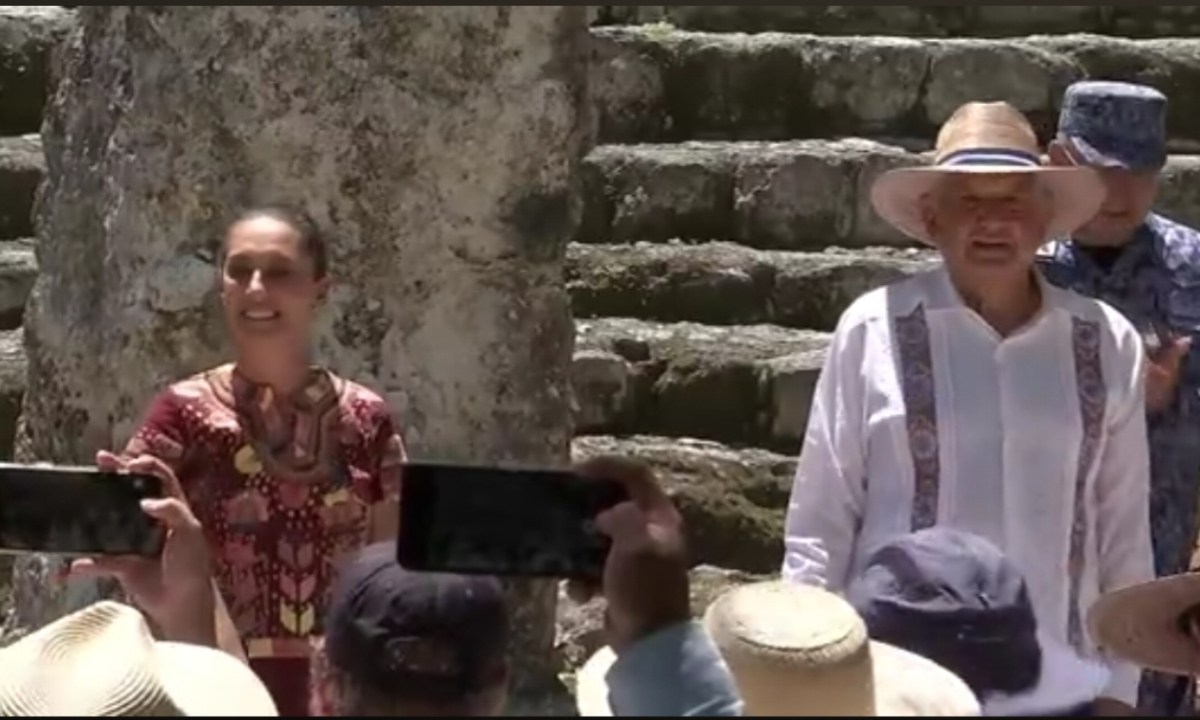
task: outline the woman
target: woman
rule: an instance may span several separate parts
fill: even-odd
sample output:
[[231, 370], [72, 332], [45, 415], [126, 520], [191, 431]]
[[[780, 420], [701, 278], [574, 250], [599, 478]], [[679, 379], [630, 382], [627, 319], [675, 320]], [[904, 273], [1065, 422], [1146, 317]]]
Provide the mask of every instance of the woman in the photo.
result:
[[[1040, 624], [1051, 638], [1092, 657], [1097, 649], [1083, 626], [1082, 615], [1099, 594], [1153, 577], [1148, 511], [1149, 469], [1144, 406], [1145, 359], [1140, 336], [1128, 321], [1102, 302], [1049, 286], [1035, 270], [1035, 256], [1046, 239], [1069, 233], [1095, 215], [1103, 198], [1103, 186], [1093, 169], [1043, 166], [1035, 134], [1023, 114], [1005, 103], [969, 103], [958, 110], [942, 127], [933, 166], [892, 170], [878, 178], [870, 194], [876, 211], [895, 228], [938, 249], [944, 266], [859, 297], [840, 319], [816, 390], [787, 516], [783, 574], [793, 581], [822, 584], [838, 592], [866, 567], [874, 550], [898, 536], [941, 524], [984, 536], [1010, 557], [1025, 577]], [[1137, 671], [1127, 666], [1114, 669], [1112, 684], [1096, 706], [1123, 712], [1136, 702]]]
[[[149, 455], [164, 461], [206, 532], [213, 557], [213, 576], [228, 614], [218, 601], [218, 627], [237, 631], [232, 651], [244, 650], [249, 662], [269, 687], [282, 715], [306, 715], [309, 663], [313, 639], [319, 637], [335, 564], [343, 554], [395, 536], [398, 520], [398, 477], [405, 450], [384, 402], [378, 395], [309, 362], [313, 318], [328, 289], [326, 244], [312, 221], [285, 208], [269, 207], [245, 212], [228, 228], [221, 254], [221, 301], [235, 350], [235, 361], [177, 382], [156, 397], [123, 454], [127, 459]], [[134, 575], [119, 572], [132, 599], [153, 616], [153, 589], [139, 586]], [[105, 455], [99, 464], [112, 466], [116, 459]]]

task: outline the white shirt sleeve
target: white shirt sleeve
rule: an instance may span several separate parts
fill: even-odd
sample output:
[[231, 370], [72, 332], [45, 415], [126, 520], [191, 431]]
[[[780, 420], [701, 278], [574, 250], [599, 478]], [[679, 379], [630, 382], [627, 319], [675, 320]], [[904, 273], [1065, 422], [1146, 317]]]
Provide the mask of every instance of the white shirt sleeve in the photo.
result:
[[815, 390], [808, 424], [794, 479], [785, 525], [785, 554], [782, 571], [784, 580], [825, 587], [839, 593], [847, 582], [865, 502], [865, 451], [861, 423], [864, 416], [862, 370], [863, 366], [865, 326], [861, 322], [850, 324], [844, 318], [834, 335]]
[[[1140, 340], [1131, 332], [1132, 340], [1118, 350], [1123, 360], [1132, 356], [1134, 387], [1130, 388], [1109, 429], [1109, 436], [1102, 455], [1095, 486], [1099, 589], [1103, 593], [1152, 580], [1154, 572], [1149, 513], [1150, 464], [1145, 409], [1145, 356]], [[1113, 676], [1105, 695], [1136, 707], [1141, 674], [1138, 668], [1123, 662], [1113, 662]]]

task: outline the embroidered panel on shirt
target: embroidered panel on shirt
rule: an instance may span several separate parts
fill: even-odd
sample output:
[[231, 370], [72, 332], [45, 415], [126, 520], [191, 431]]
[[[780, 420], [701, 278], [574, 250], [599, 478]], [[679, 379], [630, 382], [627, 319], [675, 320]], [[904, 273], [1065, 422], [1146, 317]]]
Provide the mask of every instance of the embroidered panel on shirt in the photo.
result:
[[1074, 494], [1069, 557], [1068, 640], [1078, 650], [1083, 650], [1083, 631], [1080, 607], [1080, 597], [1083, 569], [1086, 557], [1087, 523], [1086, 495], [1087, 477], [1095, 462], [1101, 440], [1107, 392], [1103, 377], [1100, 349], [1100, 328], [1099, 323], [1073, 318], [1072, 341], [1078, 395], [1082, 424], [1082, 432]]
[[906, 424], [914, 469], [914, 491], [911, 521], [911, 528], [914, 532], [931, 527], [936, 523], [939, 497], [940, 468], [938, 434], [933, 369], [928, 327], [923, 306], [919, 305], [910, 315], [894, 317], [894, 328], [899, 354], [901, 382], [906, 414]]

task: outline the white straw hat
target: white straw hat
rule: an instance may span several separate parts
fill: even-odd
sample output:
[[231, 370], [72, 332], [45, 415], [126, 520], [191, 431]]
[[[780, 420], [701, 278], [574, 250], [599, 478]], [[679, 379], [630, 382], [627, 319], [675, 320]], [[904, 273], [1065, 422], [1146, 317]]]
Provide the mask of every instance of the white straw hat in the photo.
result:
[[113, 601], [103, 601], [49, 624], [0, 651], [0, 716], [276, 716], [278, 712], [266, 688], [248, 666], [223, 651], [195, 645], [156, 641], [139, 610]]
[[[733, 674], [749, 716], [979, 716], [980, 707], [972, 692], [959, 678], [932, 662], [897, 648], [868, 640], [865, 624], [846, 601], [822, 589], [775, 581], [746, 585], [724, 593], [708, 609], [703, 622]], [[610, 648], [600, 649], [578, 673], [576, 700], [581, 716], [611, 716], [606, 676], [616, 657]]]
[[1200, 574], [1189, 573], [1164, 578], [1104, 594], [1093, 606], [1088, 615], [1089, 629], [1095, 641], [1104, 651], [1144, 668], [1188, 677], [1200, 675], [1200, 640], [1193, 639], [1185, 624], [1185, 613], [1200, 606]]
[[1079, 166], [1061, 167], [1044, 165], [1036, 136], [1024, 115], [1011, 105], [1001, 102], [964, 104], [948, 119], [939, 132], [933, 165], [895, 169], [881, 175], [871, 187], [871, 201], [877, 213], [886, 221], [910, 237], [931, 244], [921, 206], [921, 199], [935, 188], [936, 184], [948, 176], [967, 174], [1034, 174], [1053, 197], [1053, 215], [1046, 230], [1049, 238], [1069, 235], [1092, 219], [1099, 210], [1106, 192], [1098, 174], [1091, 168]]

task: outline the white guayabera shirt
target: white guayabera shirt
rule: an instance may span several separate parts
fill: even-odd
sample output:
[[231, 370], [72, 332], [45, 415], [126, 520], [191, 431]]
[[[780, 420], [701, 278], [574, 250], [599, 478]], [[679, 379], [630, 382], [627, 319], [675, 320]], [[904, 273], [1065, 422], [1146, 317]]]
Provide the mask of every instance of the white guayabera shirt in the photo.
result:
[[[1044, 302], [1040, 311], [1023, 329], [1003, 339], [962, 301], [943, 268], [861, 296], [840, 318], [816, 392], [787, 514], [784, 577], [841, 592], [850, 578], [862, 571], [872, 550], [892, 538], [936, 524], [948, 525], [989, 538], [1024, 571], [1041, 630], [1090, 656], [1097, 654], [1086, 633], [1086, 611], [1101, 593], [1153, 578], [1149, 519], [1149, 465], [1144, 403], [1144, 350], [1135, 328], [1108, 305], [1039, 281]], [[1139, 672], [1120, 664], [1105, 695], [1135, 705]]]

